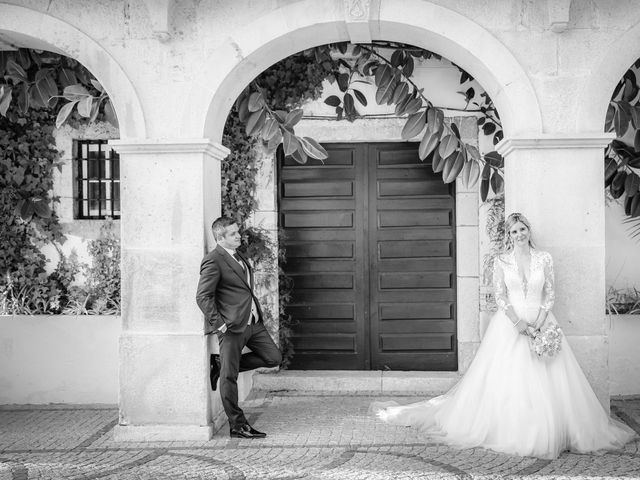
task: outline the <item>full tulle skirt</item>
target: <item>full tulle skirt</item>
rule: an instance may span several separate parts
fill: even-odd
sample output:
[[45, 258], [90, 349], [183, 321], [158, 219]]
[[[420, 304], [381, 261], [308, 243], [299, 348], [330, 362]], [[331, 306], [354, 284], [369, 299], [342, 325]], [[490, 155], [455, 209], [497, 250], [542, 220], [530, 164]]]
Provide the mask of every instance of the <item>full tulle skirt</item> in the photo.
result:
[[[624, 424], [609, 417], [599, 402], [578, 363], [567, 341], [563, 338], [560, 352], [551, 358], [541, 358], [531, 351], [528, 338], [518, 333], [504, 313], [498, 312], [493, 317], [473, 362], [461, 380], [447, 393], [429, 400], [402, 406], [391, 402], [371, 404], [381, 420], [392, 424], [417, 427], [429, 436], [460, 448], [484, 447], [495, 451], [522, 456], [532, 456], [542, 458], [555, 458], [563, 451], [568, 450], [581, 453], [620, 448], [635, 436], [635, 432]], [[556, 322], [551, 312], [546, 322]]]

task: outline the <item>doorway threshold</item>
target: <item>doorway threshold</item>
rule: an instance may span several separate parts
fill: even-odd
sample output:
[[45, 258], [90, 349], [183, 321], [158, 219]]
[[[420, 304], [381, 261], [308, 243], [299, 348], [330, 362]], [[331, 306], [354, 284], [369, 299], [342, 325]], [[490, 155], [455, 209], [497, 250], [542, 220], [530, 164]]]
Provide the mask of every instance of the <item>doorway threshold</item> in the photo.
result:
[[288, 392], [300, 394], [327, 395], [338, 395], [342, 394], [357, 395], [424, 395], [433, 396], [442, 394], [449, 390], [461, 377], [458, 372], [400, 371], [369, 371], [335, 370], [282, 370], [277, 372], [269, 371], [257, 373], [253, 376], [253, 391], [274, 392]]

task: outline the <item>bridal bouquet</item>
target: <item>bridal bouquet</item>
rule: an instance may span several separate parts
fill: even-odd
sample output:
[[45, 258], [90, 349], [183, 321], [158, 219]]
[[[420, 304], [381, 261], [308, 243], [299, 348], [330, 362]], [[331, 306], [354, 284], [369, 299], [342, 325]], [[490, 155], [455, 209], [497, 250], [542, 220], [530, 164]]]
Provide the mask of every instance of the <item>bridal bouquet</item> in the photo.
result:
[[540, 357], [553, 357], [561, 350], [562, 332], [559, 326], [554, 324], [541, 331], [534, 337], [530, 339], [530, 346], [532, 351]]

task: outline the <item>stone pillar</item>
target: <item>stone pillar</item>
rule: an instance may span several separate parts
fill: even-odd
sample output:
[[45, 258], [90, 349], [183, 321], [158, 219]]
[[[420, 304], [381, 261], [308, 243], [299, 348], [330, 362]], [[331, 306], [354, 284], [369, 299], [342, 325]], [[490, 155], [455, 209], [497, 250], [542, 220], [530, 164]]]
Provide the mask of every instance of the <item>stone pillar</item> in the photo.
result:
[[604, 407], [609, 410], [608, 359], [608, 330], [605, 320], [605, 228], [604, 205], [604, 148], [612, 139], [611, 135], [602, 133], [585, 134], [544, 134], [534, 137], [505, 139], [498, 146], [498, 150], [505, 158], [505, 215], [515, 212], [523, 213], [532, 223], [532, 236], [539, 248], [550, 252], [554, 258], [556, 287], [556, 301], [553, 310], [582, 368]]
[[208, 227], [221, 210], [220, 163], [229, 150], [206, 139], [146, 140], [120, 140], [109, 142], [120, 154], [121, 176], [122, 301], [122, 334], [120, 340], [120, 386], [119, 397], [120, 419], [115, 431], [116, 440], [146, 441], [151, 440], [208, 440], [212, 433], [212, 419], [208, 381], [208, 350], [202, 315], [195, 301], [200, 262], [206, 249]]

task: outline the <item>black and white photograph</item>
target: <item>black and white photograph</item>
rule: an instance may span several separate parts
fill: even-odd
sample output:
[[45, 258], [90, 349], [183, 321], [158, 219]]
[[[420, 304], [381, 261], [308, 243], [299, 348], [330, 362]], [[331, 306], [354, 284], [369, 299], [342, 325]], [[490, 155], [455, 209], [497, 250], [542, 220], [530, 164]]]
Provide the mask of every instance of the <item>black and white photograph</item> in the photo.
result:
[[640, 1], [627, 0], [0, 0], [0, 480], [189, 479], [272, 480], [521, 479], [640, 480]]

